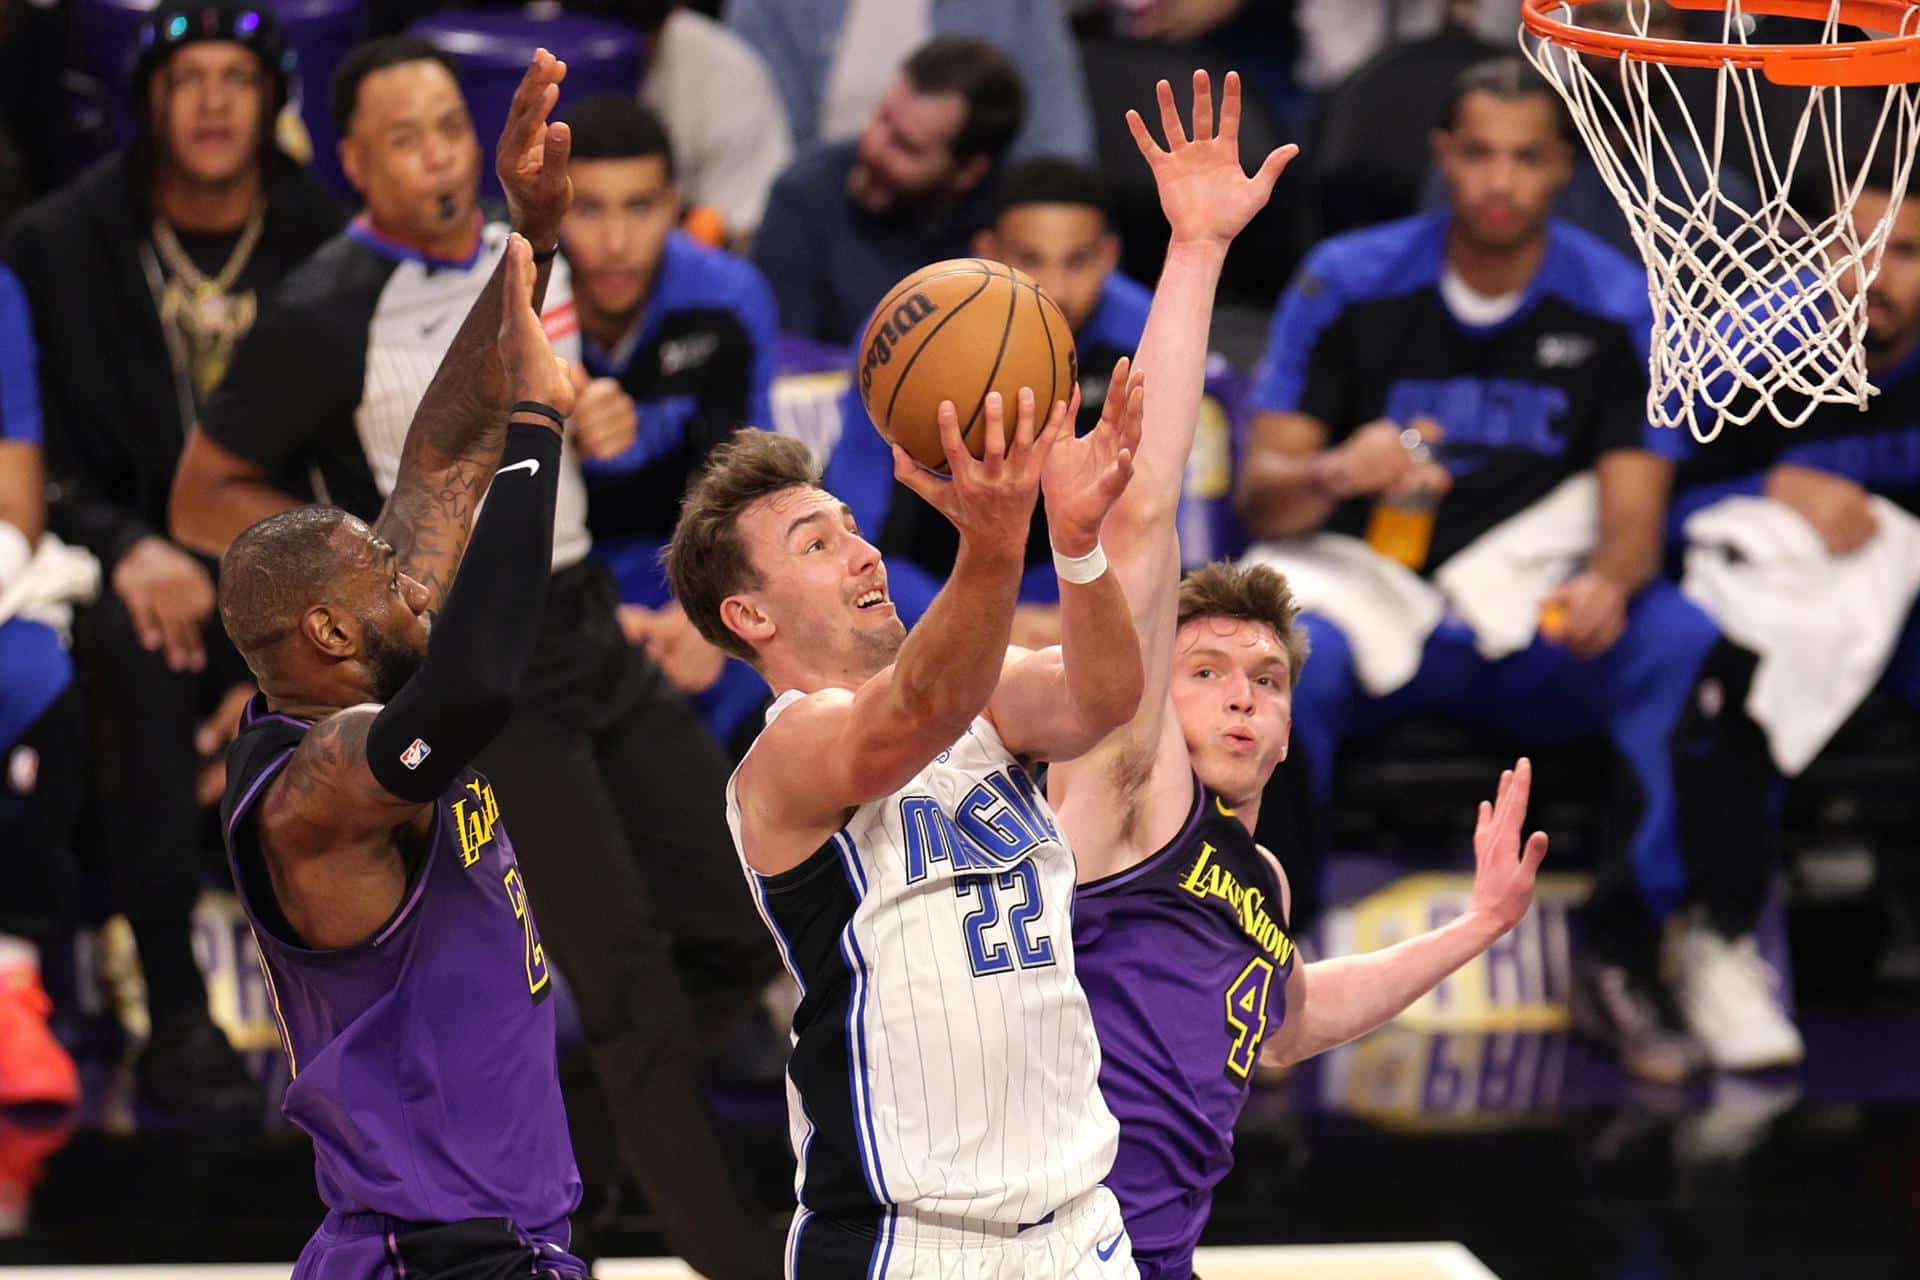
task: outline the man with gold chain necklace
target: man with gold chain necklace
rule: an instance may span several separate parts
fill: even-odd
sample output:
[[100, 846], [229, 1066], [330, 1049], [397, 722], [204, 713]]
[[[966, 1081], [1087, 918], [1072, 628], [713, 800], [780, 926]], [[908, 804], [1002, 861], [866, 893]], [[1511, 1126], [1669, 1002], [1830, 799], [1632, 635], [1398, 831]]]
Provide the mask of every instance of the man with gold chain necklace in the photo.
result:
[[238, 0], [166, 0], [140, 28], [130, 90], [137, 122], [134, 139], [19, 215], [3, 252], [25, 286], [39, 351], [53, 531], [98, 556], [108, 589], [80, 624], [77, 651], [97, 723], [95, 801], [108, 897], [100, 906], [130, 918], [145, 974], [153, 1033], [136, 1066], [144, 1101], [163, 1111], [227, 1110], [258, 1105], [258, 1094], [208, 1014], [204, 985], [192, 954], [189, 918], [204, 872], [196, 789], [217, 801], [220, 710], [237, 711], [245, 673], [213, 617], [212, 566], [166, 539], [166, 502], [185, 432], [224, 375], [233, 350], [280, 279], [341, 225], [341, 212], [315, 176], [280, 149], [274, 127], [294, 73], [293, 55], [271, 7]]

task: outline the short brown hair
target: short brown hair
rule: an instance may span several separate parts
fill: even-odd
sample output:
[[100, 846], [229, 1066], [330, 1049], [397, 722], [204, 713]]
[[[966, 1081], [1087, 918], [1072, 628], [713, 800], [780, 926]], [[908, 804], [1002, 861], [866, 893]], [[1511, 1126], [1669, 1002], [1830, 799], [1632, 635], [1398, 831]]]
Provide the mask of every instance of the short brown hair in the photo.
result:
[[735, 432], [730, 440], [713, 450], [703, 473], [683, 500], [674, 533], [663, 554], [673, 594], [701, 636], [727, 653], [754, 662], [753, 648], [723, 624], [720, 604], [732, 594], [763, 585], [737, 528], [740, 515], [756, 501], [790, 488], [819, 486], [821, 476], [806, 446], [794, 438], [748, 427]]
[[1296, 623], [1299, 609], [1284, 575], [1265, 565], [1241, 567], [1221, 560], [1188, 573], [1181, 581], [1178, 600], [1177, 629], [1198, 618], [1217, 617], [1262, 623], [1270, 627], [1288, 656], [1290, 688], [1296, 688], [1310, 647], [1306, 631]]
[[994, 44], [971, 36], [950, 34], [936, 37], [913, 52], [902, 68], [915, 93], [924, 95], [954, 93], [961, 96], [966, 107], [962, 127], [948, 145], [954, 159], [961, 162], [981, 153], [997, 162], [1018, 132], [1026, 113], [1026, 93], [1022, 77], [1010, 57]]

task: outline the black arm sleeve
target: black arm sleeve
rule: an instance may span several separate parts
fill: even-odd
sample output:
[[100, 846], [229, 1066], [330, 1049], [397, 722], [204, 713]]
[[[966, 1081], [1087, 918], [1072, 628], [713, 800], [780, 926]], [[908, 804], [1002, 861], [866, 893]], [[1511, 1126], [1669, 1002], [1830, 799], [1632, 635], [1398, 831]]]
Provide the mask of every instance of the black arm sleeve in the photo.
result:
[[541, 626], [548, 584], [561, 452], [560, 436], [546, 427], [510, 424], [502, 457], [442, 611], [435, 620], [423, 666], [373, 721], [367, 742], [368, 764], [377, 780], [391, 795], [424, 804], [438, 797], [505, 724]]

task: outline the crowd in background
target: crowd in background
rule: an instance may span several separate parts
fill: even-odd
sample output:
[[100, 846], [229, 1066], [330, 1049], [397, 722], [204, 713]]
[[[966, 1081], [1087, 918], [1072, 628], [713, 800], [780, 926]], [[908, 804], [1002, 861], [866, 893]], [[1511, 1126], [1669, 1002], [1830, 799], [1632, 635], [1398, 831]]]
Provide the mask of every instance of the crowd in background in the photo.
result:
[[[753, 1241], [695, 1092], [715, 1062], [739, 1063], [755, 996], [777, 971], [727, 850], [720, 791], [766, 700], [760, 678], [701, 639], [671, 599], [657, 561], [683, 489], [712, 447], [745, 422], [801, 434], [888, 560], [890, 591], [909, 624], [925, 610], [956, 553], [953, 529], [901, 487], [845, 373], [866, 314], [894, 280], [940, 258], [986, 255], [1031, 273], [1060, 303], [1078, 340], [1087, 425], [1099, 414], [1106, 371], [1141, 338], [1163, 236], [1123, 115], [1199, 65], [1246, 78], [1245, 155], [1297, 138], [1305, 155], [1231, 258], [1181, 535], [1189, 562], [1253, 553], [1287, 569], [1308, 606], [1312, 653], [1294, 700], [1294, 744], [1259, 833], [1291, 868], [1298, 913], [1310, 912], [1342, 738], [1420, 717], [1532, 748], [1582, 734], [1606, 741], [1622, 763], [1592, 787], [1610, 833], [1596, 857], [1576, 1013], [1638, 1073], [1661, 1079], [1796, 1061], [1801, 1045], [1754, 935], [1773, 886], [1781, 751], [1743, 712], [1757, 654], [1678, 583], [1688, 514], [1732, 493], [1797, 511], [1836, 558], [1870, 545], [1920, 494], [1912, 403], [1920, 230], [1902, 217], [1868, 348], [1885, 394], [1856, 448], [1795, 457], [1753, 435], [1711, 457], [1645, 425], [1647, 284], [1625, 222], [1554, 96], [1514, 50], [1515, 0], [593, 0], [564, 8], [638, 34], [639, 83], [560, 99], [574, 133], [574, 199], [546, 319], [580, 378], [554, 544], [554, 592], [524, 711], [482, 763], [501, 793], [604, 1097], [617, 1159], [701, 1241]], [[226, 745], [255, 686], [216, 616], [218, 556], [253, 521], [300, 501], [330, 501], [371, 520], [392, 482], [409, 418], [452, 335], [420, 324], [421, 309], [477, 294], [498, 260], [505, 228], [482, 196], [485, 109], [440, 31], [459, 16], [418, 0], [367, 0], [354, 15], [364, 41], [316, 84], [269, 4], [168, 0], [139, 28], [113, 96], [73, 97], [81, 0], [0, 0], [0, 849], [0, 1101], [73, 1098], [78, 1083], [50, 1025], [74, 1039], [71, 934], [116, 914], [133, 926], [152, 1022], [135, 1077], [154, 1106], [208, 1112], [257, 1106], [258, 1087], [210, 1018], [189, 921], [201, 889], [222, 879], [214, 821]], [[1539, 545], [1572, 530], [1568, 553], [1503, 645], [1502, 594], [1472, 580], [1500, 568], [1499, 535]], [[1057, 640], [1057, 586], [1037, 515], [1014, 641]], [[1894, 626], [1881, 667], [1908, 703], [1920, 698], [1920, 639], [1909, 616]], [[1753, 175], [1722, 175], [1734, 201]]]

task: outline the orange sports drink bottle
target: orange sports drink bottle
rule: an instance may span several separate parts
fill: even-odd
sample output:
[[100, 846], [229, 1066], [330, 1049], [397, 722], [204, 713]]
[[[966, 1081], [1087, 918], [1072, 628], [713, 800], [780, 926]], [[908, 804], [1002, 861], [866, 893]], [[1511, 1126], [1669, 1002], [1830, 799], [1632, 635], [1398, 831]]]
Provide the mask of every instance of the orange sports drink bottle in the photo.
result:
[[[1402, 495], [1380, 498], [1373, 508], [1365, 539], [1376, 551], [1416, 572], [1422, 570], [1426, 562], [1441, 494], [1424, 487]], [[1417, 464], [1433, 461], [1432, 451], [1417, 429], [1408, 426], [1401, 434], [1401, 441]]]

